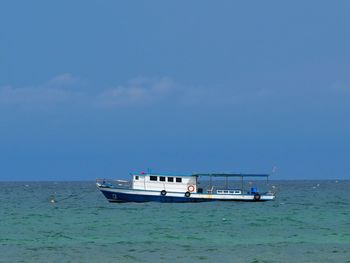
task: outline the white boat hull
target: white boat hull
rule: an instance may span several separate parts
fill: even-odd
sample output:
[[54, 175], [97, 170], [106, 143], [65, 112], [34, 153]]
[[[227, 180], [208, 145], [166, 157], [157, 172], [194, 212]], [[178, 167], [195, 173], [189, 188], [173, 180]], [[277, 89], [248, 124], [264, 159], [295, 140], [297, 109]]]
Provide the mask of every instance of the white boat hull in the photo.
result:
[[176, 192], [165, 192], [148, 190], [123, 189], [115, 188], [110, 188], [98, 187], [99, 189], [105, 196], [110, 202], [147, 202], [151, 201], [166, 202], [197, 202], [220, 201], [249, 201], [253, 202], [260, 201], [270, 201], [275, 199], [275, 195], [271, 193], [261, 194], [215, 194], [193, 193], [188, 194], [188, 192], [184, 193]]

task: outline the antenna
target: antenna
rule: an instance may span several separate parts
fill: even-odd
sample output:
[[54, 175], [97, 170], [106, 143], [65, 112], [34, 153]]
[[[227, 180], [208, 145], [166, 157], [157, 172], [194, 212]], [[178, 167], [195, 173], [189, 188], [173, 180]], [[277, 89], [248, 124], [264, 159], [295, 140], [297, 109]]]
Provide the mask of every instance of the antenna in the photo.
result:
[[273, 166], [272, 170], [272, 174], [275, 174], [277, 169], [277, 166]]

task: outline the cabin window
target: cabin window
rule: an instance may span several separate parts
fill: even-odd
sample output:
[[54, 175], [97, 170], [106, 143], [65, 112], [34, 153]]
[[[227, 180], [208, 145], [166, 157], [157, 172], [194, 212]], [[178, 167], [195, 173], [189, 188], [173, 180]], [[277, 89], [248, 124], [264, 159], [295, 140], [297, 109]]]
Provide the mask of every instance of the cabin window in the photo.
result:
[[150, 181], [157, 181], [157, 176], [150, 176]]
[[182, 178], [176, 178], [176, 182], [181, 183], [182, 182]]
[[174, 182], [174, 178], [173, 177], [169, 177], [167, 178], [168, 182]]
[[165, 182], [165, 177], [161, 176], [159, 177], [159, 181]]
[[135, 180], [139, 180], [139, 176], [135, 176]]

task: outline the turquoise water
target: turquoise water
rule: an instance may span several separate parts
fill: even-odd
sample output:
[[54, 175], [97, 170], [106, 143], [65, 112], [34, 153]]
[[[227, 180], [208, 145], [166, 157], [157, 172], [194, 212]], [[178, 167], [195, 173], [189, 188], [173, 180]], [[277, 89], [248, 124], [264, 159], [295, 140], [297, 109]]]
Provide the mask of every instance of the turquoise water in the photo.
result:
[[[258, 203], [224, 202], [180, 204], [158, 203], [138, 203], [110, 204], [95, 187], [93, 182], [32, 182], [0, 183], [0, 262], [184, 262], [328, 262], [350, 262], [350, 181], [275, 181], [278, 191], [277, 201]], [[54, 192], [58, 203], [50, 203], [50, 198]]]

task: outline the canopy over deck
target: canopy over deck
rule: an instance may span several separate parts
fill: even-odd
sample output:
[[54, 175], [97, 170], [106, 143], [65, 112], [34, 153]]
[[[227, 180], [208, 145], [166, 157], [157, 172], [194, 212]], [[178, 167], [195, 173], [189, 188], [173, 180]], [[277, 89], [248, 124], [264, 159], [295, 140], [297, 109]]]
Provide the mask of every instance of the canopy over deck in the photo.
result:
[[268, 177], [271, 175], [269, 174], [251, 174], [233, 173], [195, 173], [197, 174], [193, 174], [193, 176], [199, 176], [216, 177]]

